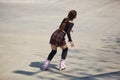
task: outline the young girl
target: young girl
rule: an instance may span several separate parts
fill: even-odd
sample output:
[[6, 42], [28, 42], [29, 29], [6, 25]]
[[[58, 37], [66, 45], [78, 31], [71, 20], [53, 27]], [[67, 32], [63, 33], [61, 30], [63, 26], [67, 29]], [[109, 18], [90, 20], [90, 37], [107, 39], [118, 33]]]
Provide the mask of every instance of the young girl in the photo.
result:
[[43, 65], [43, 70], [48, 70], [49, 68], [50, 63], [54, 56], [57, 52], [57, 47], [60, 47], [62, 50], [61, 58], [60, 62], [59, 67], [60, 70], [64, 70], [66, 68], [65, 61], [67, 55], [68, 49], [67, 44], [66, 46], [65, 35], [67, 35], [68, 39], [68, 40], [70, 43], [71, 47], [75, 46], [74, 45], [74, 44], [71, 38], [70, 31], [72, 31], [72, 28], [74, 24], [72, 21], [76, 18], [77, 14], [78, 13], [74, 10], [72, 10], [67, 14], [69, 15], [65, 18], [63, 20], [59, 28], [59, 29], [56, 30], [52, 35], [50, 39], [50, 42], [49, 42], [51, 45], [51, 51], [47, 58], [47, 59]]

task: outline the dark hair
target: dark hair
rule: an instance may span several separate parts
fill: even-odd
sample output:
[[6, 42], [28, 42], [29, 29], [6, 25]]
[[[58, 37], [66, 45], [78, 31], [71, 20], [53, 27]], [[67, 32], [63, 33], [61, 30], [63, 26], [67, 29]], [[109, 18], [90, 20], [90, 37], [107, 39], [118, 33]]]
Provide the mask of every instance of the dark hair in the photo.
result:
[[67, 18], [64, 19], [59, 28], [61, 28], [59, 29], [63, 31], [65, 27], [66, 23], [70, 22], [68, 21], [71, 20], [72, 20], [76, 18], [77, 14], [78, 13], [74, 10], [71, 10], [68, 14]]
[[73, 20], [75, 17], [76, 19], [77, 13], [75, 10], [71, 10], [68, 14], [68, 16], [69, 20]]

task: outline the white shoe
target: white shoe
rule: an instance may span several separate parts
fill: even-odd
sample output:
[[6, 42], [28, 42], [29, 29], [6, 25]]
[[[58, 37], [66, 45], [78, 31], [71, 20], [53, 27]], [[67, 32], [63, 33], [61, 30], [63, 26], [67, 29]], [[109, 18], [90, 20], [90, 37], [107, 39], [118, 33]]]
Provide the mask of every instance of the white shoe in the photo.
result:
[[59, 69], [59, 70], [63, 70], [66, 69], [65, 60], [60, 60]]
[[50, 61], [48, 60], [46, 60], [43, 65], [43, 70], [48, 70], [49, 69]]

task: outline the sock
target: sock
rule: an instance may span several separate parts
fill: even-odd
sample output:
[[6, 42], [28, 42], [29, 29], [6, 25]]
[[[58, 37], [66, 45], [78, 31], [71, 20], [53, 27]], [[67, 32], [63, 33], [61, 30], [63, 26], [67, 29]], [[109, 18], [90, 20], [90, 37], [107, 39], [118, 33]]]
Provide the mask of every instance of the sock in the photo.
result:
[[57, 53], [57, 50], [52, 50], [48, 56], [48, 58], [46, 59], [51, 61], [56, 53]]
[[65, 60], [67, 55], [68, 49], [68, 47], [66, 47], [66, 48], [62, 50], [62, 52], [61, 59]]

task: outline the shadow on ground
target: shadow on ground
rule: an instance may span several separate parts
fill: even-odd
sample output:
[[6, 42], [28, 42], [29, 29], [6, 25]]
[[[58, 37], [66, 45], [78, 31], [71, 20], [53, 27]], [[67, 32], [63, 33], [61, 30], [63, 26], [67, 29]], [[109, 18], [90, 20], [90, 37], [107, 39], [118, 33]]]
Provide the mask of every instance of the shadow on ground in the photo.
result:
[[[35, 75], [39, 73], [40, 75], [40, 73], [45, 71], [42, 71], [42, 68], [43, 62], [30, 62], [32, 63], [28, 66], [36, 68], [40, 68], [40, 70], [34, 72], [22, 70], [17, 70], [12, 72], [14, 73], [28, 76], [36, 76], [38, 78], [43, 79], [54, 80], [59, 78], [59, 79], [64, 77], [65, 79], [70, 80], [114, 80], [112, 79], [116, 80], [120, 80], [119, 75], [120, 77], [120, 71], [105, 73], [101, 74], [91, 75], [90, 74], [83, 77], [75, 76], [71, 74], [69, 74], [65, 73], [67, 72], [63, 73], [59, 71], [58, 70], [57, 65], [53, 64], [51, 64], [51, 68], [56, 70], [51, 70], [47, 71], [50, 72], [52, 74], [57, 74], [61, 76], [52, 78], [48, 76], [47, 77], [45, 76], [39, 75]], [[81, 74], [80, 72], [79, 74]]]
[[38, 78], [43, 79], [53, 80], [57, 80], [63, 78], [63, 76], [65, 80], [120, 80], [120, 76], [119, 78], [120, 74], [120, 71], [115, 71], [117, 72], [112, 72], [100, 74], [94, 75], [89, 75], [84, 77], [80, 77], [66, 74], [57, 72], [54, 72], [59, 74], [63, 75], [57, 78], [44, 77], [39, 75]]
[[[34, 75], [43, 71], [43, 62], [31, 62], [30, 66], [29, 64], [30, 67], [39, 68], [40, 70], [36, 72], [27, 71], [21, 70], [12, 71], [14, 72], [14, 73], [26, 75], [30, 76]], [[51, 64], [50, 67], [54, 69], [58, 70], [57, 65], [53, 64]]]
[[83, 80], [97, 80], [99, 79], [97, 78], [102, 79], [106, 80], [104, 79], [109, 80], [114, 80], [112, 79], [116, 80], [120, 80], [119, 75], [120, 77], [120, 71], [116, 71], [116, 72], [105, 73], [96, 75], [92, 75], [84, 77], [81, 77], [78, 79]]

